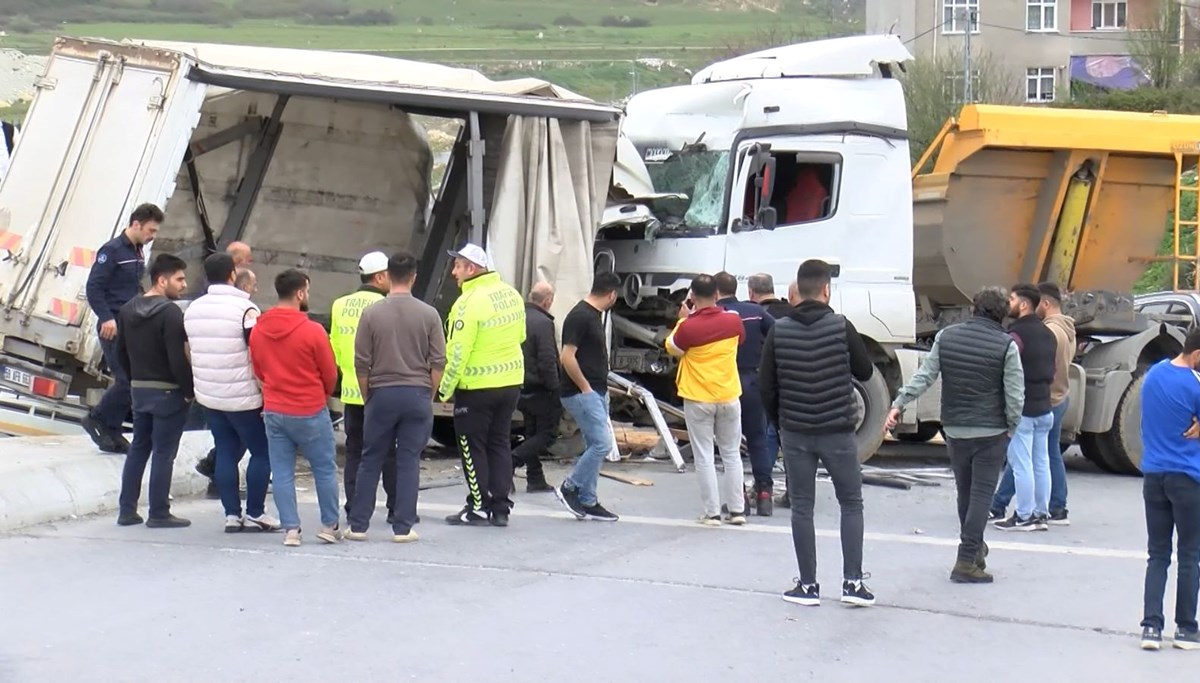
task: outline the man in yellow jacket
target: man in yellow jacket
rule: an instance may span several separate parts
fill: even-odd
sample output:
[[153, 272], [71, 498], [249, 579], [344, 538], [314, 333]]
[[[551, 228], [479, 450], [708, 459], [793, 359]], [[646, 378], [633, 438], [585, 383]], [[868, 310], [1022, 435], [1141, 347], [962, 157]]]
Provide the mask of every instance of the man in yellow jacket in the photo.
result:
[[478, 245], [469, 244], [448, 254], [454, 259], [453, 273], [462, 291], [452, 308], [447, 321], [446, 367], [438, 392], [440, 401], [454, 400], [454, 423], [468, 491], [466, 507], [445, 519], [450, 525], [507, 526], [512, 503], [509, 497], [512, 484], [511, 423], [524, 379], [524, 359], [522, 347], [526, 335], [524, 300], [515, 289], [502, 281], [497, 273], [490, 271], [487, 253]]
[[[384, 299], [391, 286], [388, 270], [388, 258], [382, 251], [374, 251], [363, 256], [359, 263], [359, 272], [362, 285], [358, 290], [334, 300], [331, 307], [330, 339], [341, 380], [340, 399], [344, 407], [345, 461], [343, 480], [346, 497], [345, 510], [349, 516], [351, 502], [354, 498], [358, 472], [362, 457], [365, 414], [364, 400], [356, 377], [354, 348], [361, 315], [367, 307]], [[386, 497], [389, 525], [392, 521], [395, 504], [396, 474], [396, 451], [394, 445], [384, 460], [382, 479]]]

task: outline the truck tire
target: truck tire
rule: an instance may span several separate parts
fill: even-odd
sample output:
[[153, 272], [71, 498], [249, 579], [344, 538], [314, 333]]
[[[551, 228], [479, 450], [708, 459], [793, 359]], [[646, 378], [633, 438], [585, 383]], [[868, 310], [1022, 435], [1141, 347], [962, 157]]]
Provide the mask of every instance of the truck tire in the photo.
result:
[[870, 379], [865, 382], [853, 381], [855, 391], [862, 404], [862, 418], [854, 435], [859, 463], [865, 462], [876, 454], [884, 440], [884, 429], [891, 402], [890, 394], [886, 381], [876, 368]]
[[916, 432], [896, 434], [897, 440], [908, 443], [924, 443], [929, 441], [933, 438], [938, 435], [943, 426], [938, 422], [920, 422]]
[[1119, 401], [1114, 418], [1113, 426], [1106, 432], [1080, 435], [1080, 444], [1085, 456], [1106, 471], [1119, 474], [1141, 475], [1142, 447], [1140, 429], [1141, 405], [1141, 390], [1145, 380], [1145, 372], [1140, 372], [1135, 376]]

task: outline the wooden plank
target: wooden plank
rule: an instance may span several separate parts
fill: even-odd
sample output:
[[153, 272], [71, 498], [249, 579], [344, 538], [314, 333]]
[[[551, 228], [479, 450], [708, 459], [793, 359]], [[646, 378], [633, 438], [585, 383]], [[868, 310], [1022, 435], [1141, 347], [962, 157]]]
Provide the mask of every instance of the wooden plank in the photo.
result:
[[648, 480], [635, 477], [619, 472], [607, 471], [601, 470], [600, 476], [615, 480], [624, 483], [636, 486], [653, 486], [653, 482]]

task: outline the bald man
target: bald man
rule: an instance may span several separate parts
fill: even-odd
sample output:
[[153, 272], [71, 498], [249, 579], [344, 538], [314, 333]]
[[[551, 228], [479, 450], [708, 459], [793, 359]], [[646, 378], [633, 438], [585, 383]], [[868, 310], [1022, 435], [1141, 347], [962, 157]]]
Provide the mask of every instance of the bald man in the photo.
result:
[[528, 493], [554, 491], [545, 478], [541, 458], [556, 441], [562, 410], [559, 395], [559, 355], [554, 318], [549, 312], [554, 300], [554, 289], [548, 282], [538, 282], [530, 289], [526, 305], [526, 339], [522, 346], [524, 356], [525, 378], [518, 405], [524, 420], [524, 440], [513, 452], [513, 469], [525, 465]]
[[229, 244], [225, 251], [234, 259], [235, 269], [250, 264], [252, 260], [252, 255], [251, 248], [245, 243], [240, 241], [236, 241]]

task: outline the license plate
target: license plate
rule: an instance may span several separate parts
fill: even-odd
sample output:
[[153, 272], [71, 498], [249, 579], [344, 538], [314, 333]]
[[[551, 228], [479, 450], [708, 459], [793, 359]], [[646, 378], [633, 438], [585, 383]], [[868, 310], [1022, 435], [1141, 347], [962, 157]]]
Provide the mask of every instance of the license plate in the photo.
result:
[[24, 387], [27, 389], [32, 389], [34, 376], [17, 368], [4, 366], [2, 377], [4, 381]]

